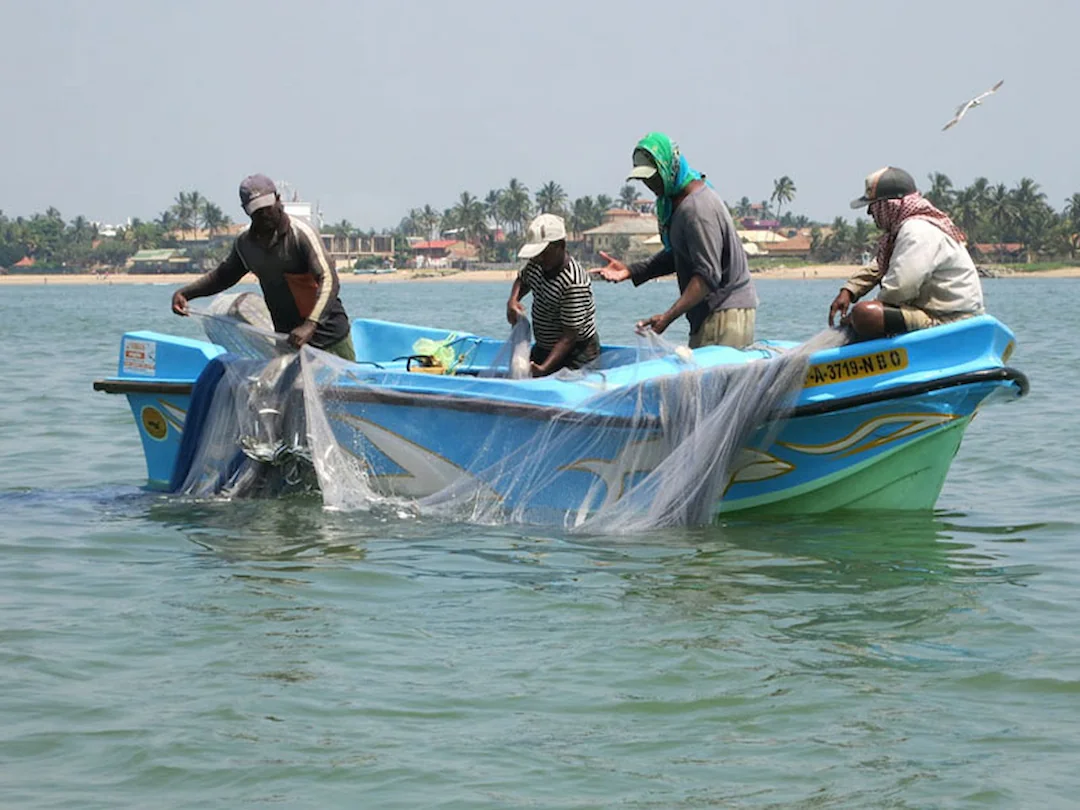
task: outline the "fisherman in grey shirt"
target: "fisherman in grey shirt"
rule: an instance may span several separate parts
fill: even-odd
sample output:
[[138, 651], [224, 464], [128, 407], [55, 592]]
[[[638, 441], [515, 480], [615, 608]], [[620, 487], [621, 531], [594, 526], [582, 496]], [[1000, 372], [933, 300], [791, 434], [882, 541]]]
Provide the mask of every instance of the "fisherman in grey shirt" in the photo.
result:
[[652, 133], [640, 141], [633, 154], [634, 168], [628, 179], [641, 179], [657, 196], [657, 212], [665, 249], [646, 261], [627, 265], [601, 251], [608, 264], [598, 272], [607, 281], [618, 282], [630, 279], [637, 286], [648, 280], [673, 273], [677, 276], [681, 296], [668, 310], [638, 322], [638, 329], [650, 328], [659, 335], [678, 317], [685, 315], [690, 325], [690, 348], [720, 344], [742, 349], [753, 342], [758, 300], [743, 249], [730, 214], [723, 202], [701, 175], [689, 168], [677, 147], [663, 133]]

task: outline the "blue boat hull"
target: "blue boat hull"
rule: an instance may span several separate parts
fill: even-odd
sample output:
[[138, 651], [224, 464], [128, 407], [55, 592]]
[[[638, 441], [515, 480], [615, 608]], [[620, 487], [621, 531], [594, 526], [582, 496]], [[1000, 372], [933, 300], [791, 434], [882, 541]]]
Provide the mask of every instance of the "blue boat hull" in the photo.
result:
[[[336, 382], [325, 404], [337, 442], [365, 465], [375, 488], [387, 494], [422, 498], [470, 477], [510, 508], [527, 494], [529, 508], [539, 514], [586, 514], [618, 498], [659, 463], [665, 453], [659, 427], [649, 428], [659, 403], [660, 380], [686, 368], [675, 356], [628, 364], [612, 360], [608, 367], [575, 381], [480, 378], [471, 374], [491, 364], [499, 343], [470, 335], [456, 335], [460, 363], [457, 374], [437, 375], [406, 370], [403, 361], [418, 337], [446, 339], [449, 332], [359, 319], [352, 328], [359, 361], [348, 380]], [[1005, 365], [1014, 345], [1011, 331], [990, 316], [981, 316], [949, 326], [815, 353], [793, 410], [781, 425], [763, 425], [735, 458], [726, 490], [715, 506], [716, 515], [737, 512], [807, 513], [846, 509], [932, 509], [964, 432], [977, 410], [988, 402], [1022, 396], [1028, 388], [1023, 374]], [[151, 488], [166, 489], [173, 474], [193, 381], [221, 347], [146, 332], [125, 334], [118, 376], [94, 384], [101, 390], [127, 394], [143, 441]], [[695, 366], [706, 369], [770, 356], [768, 348], [740, 352], [723, 346], [695, 350]], [[130, 345], [156, 344], [156, 367], [124, 368]], [[517, 457], [529, 465], [512, 476], [487, 473], [513, 469]], [[522, 448], [534, 447], [542, 435], [546, 452], [523, 455]], [[607, 349], [604, 355], [617, 359], [619, 350]]]

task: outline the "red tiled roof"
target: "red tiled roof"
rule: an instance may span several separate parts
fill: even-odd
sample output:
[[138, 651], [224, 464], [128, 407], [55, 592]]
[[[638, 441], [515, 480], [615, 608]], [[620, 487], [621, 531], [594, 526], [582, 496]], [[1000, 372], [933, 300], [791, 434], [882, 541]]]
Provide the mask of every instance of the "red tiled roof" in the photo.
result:
[[988, 253], [1001, 251], [1009, 253], [1013, 253], [1021, 251], [1024, 247], [1024, 243], [977, 243], [973, 246], [981, 253]]
[[434, 241], [429, 241], [419, 242], [412, 245], [410, 249], [417, 250], [422, 250], [445, 249], [450, 247], [458, 243], [458, 240], [436, 240]]
[[30, 256], [25, 256], [12, 266], [14, 267], [30, 267], [34, 266], [35, 262]]
[[768, 253], [783, 252], [805, 252], [810, 250], [811, 246], [811, 239], [806, 236], [799, 235], [780, 242], [763, 243]]

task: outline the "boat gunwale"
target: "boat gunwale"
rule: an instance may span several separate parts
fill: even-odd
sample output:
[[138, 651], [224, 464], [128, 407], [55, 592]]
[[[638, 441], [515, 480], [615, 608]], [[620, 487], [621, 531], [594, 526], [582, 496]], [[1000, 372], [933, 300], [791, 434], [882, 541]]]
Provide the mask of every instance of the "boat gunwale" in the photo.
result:
[[[361, 388], [332, 386], [328, 393], [342, 402], [370, 402], [393, 405], [431, 407], [460, 411], [468, 411], [585, 425], [600, 424], [611, 426], [642, 427], [659, 424], [658, 418], [652, 416], [634, 417], [584, 412], [571, 408], [456, 396], [440, 393], [401, 391], [373, 386]], [[1019, 389], [1018, 398], [1027, 395], [1030, 385], [1027, 376], [1015, 368], [1003, 366], [961, 373], [935, 379], [888, 386], [873, 390], [801, 404], [787, 410], [781, 417], [791, 419], [820, 415], [895, 399], [901, 399], [969, 384], [988, 382], [1015, 383]], [[190, 394], [194, 385], [190, 382], [107, 379], [93, 381], [94, 390], [112, 394]]]

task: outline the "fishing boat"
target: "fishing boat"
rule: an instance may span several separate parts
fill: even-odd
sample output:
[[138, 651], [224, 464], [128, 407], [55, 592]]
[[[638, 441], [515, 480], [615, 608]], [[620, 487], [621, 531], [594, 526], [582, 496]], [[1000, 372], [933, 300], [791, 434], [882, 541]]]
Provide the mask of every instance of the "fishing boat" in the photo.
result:
[[[720, 346], [647, 353], [631, 346], [604, 346], [597, 364], [586, 370], [544, 378], [512, 379], [504, 341], [463, 332], [362, 318], [351, 326], [358, 361], [325, 365], [312, 378], [322, 379], [325, 419], [336, 441], [376, 491], [389, 496], [425, 499], [466, 482], [504, 509], [526, 502], [531, 514], [560, 514], [578, 521], [638, 491], [638, 497], [659, 497], [646, 483], [665, 465], [698, 478], [719, 473], [724, 479], [709, 492], [708, 518], [737, 513], [803, 514], [836, 510], [929, 510], [934, 507], [967, 427], [982, 405], [1024, 397], [1029, 387], [1025, 374], [1007, 365], [1015, 345], [1013, 332], [995, 318], [985, 315], [896, 337], [837, 346], [807, 353], [789, 397], [763, 412], [738, 439], [739, 446], [720, 472], [702, 453], [713, 446], [701, 439], [711, 402], [722, 403], [740, 369], [768, 369], [799, 344], [764, 340], [743, 351]], [[93, 383], [96, 390], [127, 396], [141, 440], [152, 490], [175, 491], [188, 474], [195, 431], [205, 430], [207, 393], [221, 376], [210, 372], [233, 356], [223, 345], [147, 331], [123, 334], [116, 375]], [[676, 429], [689, 409], [706, 402], [690, 434]]]

